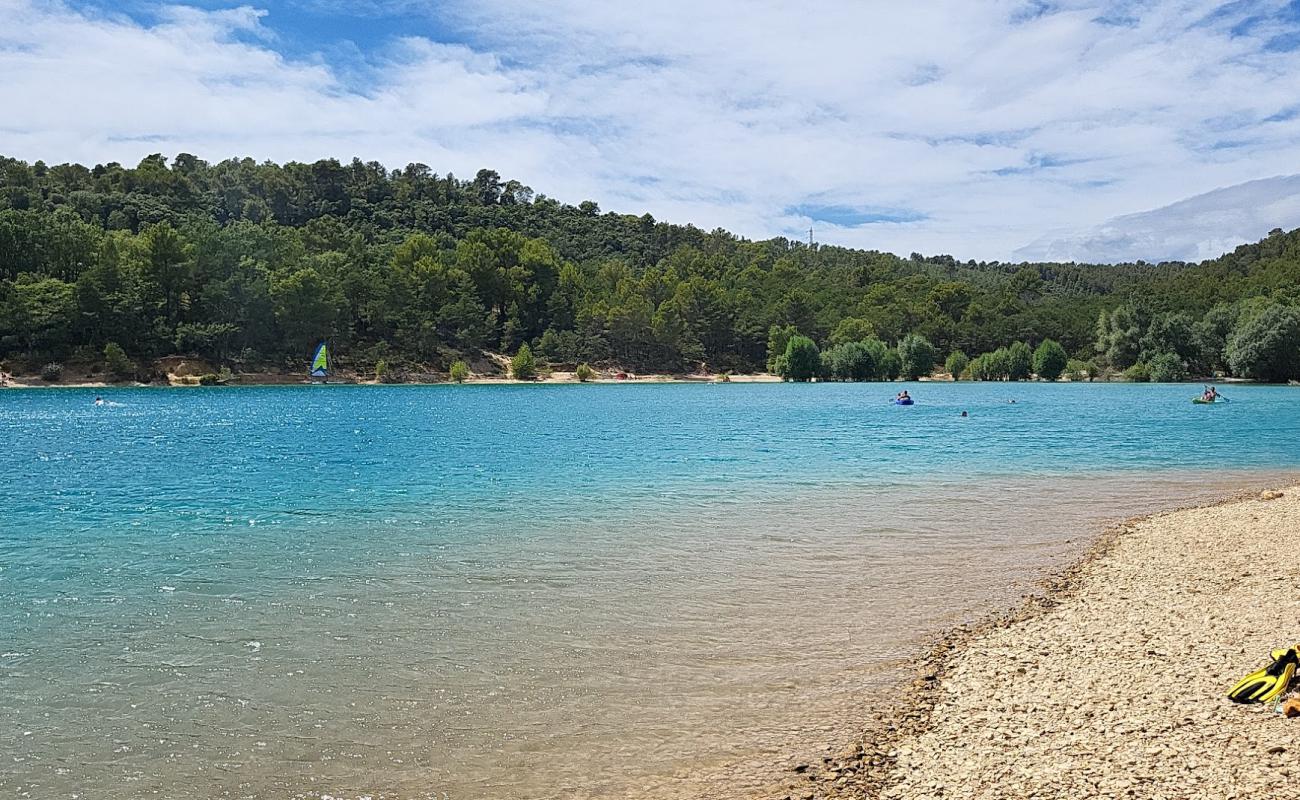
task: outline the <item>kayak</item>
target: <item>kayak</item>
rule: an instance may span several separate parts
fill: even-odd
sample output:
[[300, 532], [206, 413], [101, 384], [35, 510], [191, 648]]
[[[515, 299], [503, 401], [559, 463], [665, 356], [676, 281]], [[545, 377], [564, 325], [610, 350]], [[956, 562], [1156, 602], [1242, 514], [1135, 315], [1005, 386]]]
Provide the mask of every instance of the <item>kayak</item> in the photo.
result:
[[1192, 401], [1195, 404], [1216, 404], [1222, 401], [1211, 400], [1207, 400], [1202, 398], [1193, 398]]
[[897, 405], [905, 406], [909, 406], [914, 404], [914, 400], [910, 398], [905, 399], [897, 399], [893, 402]]

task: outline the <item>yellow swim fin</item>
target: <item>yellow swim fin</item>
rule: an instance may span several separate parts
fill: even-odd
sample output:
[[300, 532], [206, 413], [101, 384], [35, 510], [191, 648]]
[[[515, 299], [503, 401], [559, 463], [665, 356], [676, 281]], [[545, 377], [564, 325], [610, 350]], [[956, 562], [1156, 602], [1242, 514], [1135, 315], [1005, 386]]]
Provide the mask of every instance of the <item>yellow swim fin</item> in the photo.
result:
[[1273, 661], [1266, 667], [1250, 674], [1237, 683], [1229, 692], [1228, 697], [1235, 703], [1268, 703], [1278, 698], [1292, 681], [1300, 664], [1300, 650], [1298, 646], [1286, 649], [1274, 650], [1271, 654]]

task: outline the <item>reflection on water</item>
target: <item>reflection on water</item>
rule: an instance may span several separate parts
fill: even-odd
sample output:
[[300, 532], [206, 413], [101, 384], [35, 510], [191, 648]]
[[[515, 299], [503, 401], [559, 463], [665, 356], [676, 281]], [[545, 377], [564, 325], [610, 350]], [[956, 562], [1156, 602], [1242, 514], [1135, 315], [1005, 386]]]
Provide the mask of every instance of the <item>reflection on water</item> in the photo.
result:
[[[368, 394], [391, 406], [378, 430], [370, 407], [336, 405], [354, 393], [329, 394], [316, 417], [288, 422], [265, 408], [300, 394], [195, 394], [221, 413], [198, 417], [171, 393], [134, 393], [139, 415], [110, 426], [54, 392], [0, 408], [0, 420], [25, 460], [4, 462], [0, 547], [0, 789], [17, 796], [523, 798], [742, 795], [796, 756], [843, 743], [929, 633], [1019, 597], [1043, 571], [1077, 553], [1102, 521], [1286, 479], [1281, 471], [1203, 472], [1182, 467], [1047, 473], [1040, 451], [1022, 454], [1040, 471], [1009, 477], [1015, 437], [990, 431], [989, 453], [935, 474], [914, 474], [899, 440], [932, 450], [945, 446], [901, 416], [875, 423], [894, 433], [857, 441], [852, 452], [821, 435], [783, 439], [765, 426], [774, 395], [759, 395], [746, 420], [694, 408], [706, 390], [631, 407], [616, 386], [589, 411], [596, 429], [621, 420], [622, 447], [551, 445], [512, 450], [510, 391], [482, 396], [503, 427], [484, 435], [481, 414], [448, 431], [446, 413], [433, 425], [417, 391]], [[844, 479], [881, 458], [894, 458], [900, 478]], [[777, 410], [813, 425], [819, 412], [800, 401]], [[739, 456], [747, 427], [759, 427], [752, 461]], [[853, 414], [819, 427], [851, 437]], [[672, 418], [691, 419], [693, 435], [672, 437]]]

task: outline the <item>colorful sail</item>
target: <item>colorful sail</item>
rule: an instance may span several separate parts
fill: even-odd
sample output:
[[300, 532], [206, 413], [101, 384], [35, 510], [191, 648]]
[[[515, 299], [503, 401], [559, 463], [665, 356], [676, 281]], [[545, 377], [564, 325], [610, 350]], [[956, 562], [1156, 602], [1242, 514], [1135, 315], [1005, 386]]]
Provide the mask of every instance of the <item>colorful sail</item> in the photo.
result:
[[310, 375], [314, 378], [324, 378], [328, 376], [329, 372], [329, 355], [327, 342], [323, 341], [319, 345], [312, 361]]

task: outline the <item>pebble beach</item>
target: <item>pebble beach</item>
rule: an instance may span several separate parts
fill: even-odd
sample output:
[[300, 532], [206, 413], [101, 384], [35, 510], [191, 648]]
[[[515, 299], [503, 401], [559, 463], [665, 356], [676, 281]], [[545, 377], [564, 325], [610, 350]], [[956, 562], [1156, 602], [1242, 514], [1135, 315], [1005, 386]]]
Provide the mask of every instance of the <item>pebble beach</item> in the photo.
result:
[[936, 645], [895, 707], [877, 713], [862, 739], [818, 761], [795, 763], [773, 796], [802, 800], [817, 798], [1079, 798], [1083, 797], [1190, 798], [1292, 798], [1300, 775], [1300, 718], [1287, 719], [1270, 707], [1233, 705], [1224, 694], [1238, 679], [1269, 662], [1269, 650], [1300, 642], [1300, 563], [1294, 558], [1300, 522], [1300, 488], [1238, 497], [1215, 504], [1131, 520], [1113, 529], [1077, 564], [1013, 610], [953, 632]]

